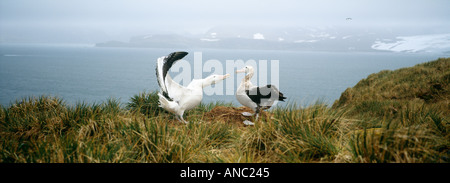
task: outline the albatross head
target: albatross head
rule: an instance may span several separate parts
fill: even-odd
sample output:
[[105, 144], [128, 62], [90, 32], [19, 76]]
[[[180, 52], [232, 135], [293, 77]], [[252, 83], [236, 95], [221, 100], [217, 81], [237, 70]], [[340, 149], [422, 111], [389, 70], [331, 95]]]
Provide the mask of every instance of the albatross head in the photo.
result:
[[252, 66], [245, 66], [245, 67], [241, 69], [236, 71], [236, 73], [242, 73], [244, 72], [246, 74], [244, 78], [243, 79], [244, 82], [247, 83], [251, 81], [249, 80], [253, 77], [254, 73], [254, 70]]
[[247, 74], [255, 72], [254, 71], [253, 67], [251, 66], [245, 66], [245, 67], [239, 70], [236, 70], [236, 73], [244, 73], [245, 72]]
[[211, 75], [203, 79], [202, 86], [204, 87], [212, 85], [218, 83], [227, 78], [230, 77], [230, 74], [222, 75], [212, 74], [214, 75]]

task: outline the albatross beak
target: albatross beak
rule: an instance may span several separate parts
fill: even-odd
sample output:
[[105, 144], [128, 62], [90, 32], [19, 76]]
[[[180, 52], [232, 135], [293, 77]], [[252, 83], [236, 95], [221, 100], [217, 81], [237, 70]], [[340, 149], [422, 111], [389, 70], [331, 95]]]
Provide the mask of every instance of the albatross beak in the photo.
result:
[[225, 79], [231, 76], [229, 75], [231, 74], [225, 74], [227, 75], [223, 75], [223, 79]]
[[245, 69], [240, 69], [242, 70], [236, 70], [236, 73], [241, 73], [245, 72]]

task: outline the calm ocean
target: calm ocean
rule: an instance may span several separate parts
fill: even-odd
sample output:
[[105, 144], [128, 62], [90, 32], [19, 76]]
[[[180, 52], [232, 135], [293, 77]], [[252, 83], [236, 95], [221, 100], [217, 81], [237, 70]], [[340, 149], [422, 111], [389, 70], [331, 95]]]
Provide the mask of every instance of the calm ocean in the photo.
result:
[[[61, 97], [65, 102], [72, 104], [82, 101], [90, 103], [95, 102], [101, 102], [111, 97], [119, 99], [123, 104], [127, 103], [132, 96], [141, 92], [158, 90], [155, 74], [155, 62], [157, 58], [181, 49], [125, 48], [101, 48], [85, 45], [35, 45], [13, 44], [0, 44], [0, 104], [6, 106], [18, 99], [29, 96], [50, 95]], [[408, 67], [442, 57], [449, 57], [449, 55], [434, 53], [404, 53], [382, 52], [303, 52], [252, 50], [189, 49], [183, 49], [191, 53], [183, 59], [192, 63], [194, 59], [194, 52], [201, 52], [203, 64], [212, 58], [222, 63], [225, 69], [226, 60], [256, 60], [268, 60], [270, 69], [270, 60], [278, 60], [279, 66], [279, 88], [289, 100], [305, 105], [312, 103], [318, 100], [331, 104], [335, 101], [346, 88], [354, 86], [358, 81], [373, 73], [388, 69], [392, 70], [404, 67]], [[239, 105], [235, 99], [234, 95], [205, 95], [203, 102], [220, 101], [230, 102]], [[234, 87], [227, 90], [235, 90], [242, 76], [232, 72], [230, 79], [234, 80]], [[204, 78], [213, 72], [203, 72]], [[171, 72], [172, 77], [176, 76], [178, 72]], [[224, 81], [223, 83], [224, 93], [226, 89]], [[269, 84], [272, 79], [268, 78]], [[224, 70], [219, 73], [227, 72]], [[253, 84], [257, 84], [256, 80]]]

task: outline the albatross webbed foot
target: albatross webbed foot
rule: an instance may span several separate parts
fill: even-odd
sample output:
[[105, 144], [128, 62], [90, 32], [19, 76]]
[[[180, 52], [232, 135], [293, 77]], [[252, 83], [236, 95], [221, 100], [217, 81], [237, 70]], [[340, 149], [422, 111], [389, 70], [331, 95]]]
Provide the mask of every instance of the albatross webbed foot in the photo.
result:
[[243, 112], [242, 115], [245, 116], [249, 117], [254, 115], [254, 114], [247, 112]]
[[243, 125], [252, 126], [254, 125], [254, 123], [248, 120], [246, 120], [242, 122], [245, 124]]

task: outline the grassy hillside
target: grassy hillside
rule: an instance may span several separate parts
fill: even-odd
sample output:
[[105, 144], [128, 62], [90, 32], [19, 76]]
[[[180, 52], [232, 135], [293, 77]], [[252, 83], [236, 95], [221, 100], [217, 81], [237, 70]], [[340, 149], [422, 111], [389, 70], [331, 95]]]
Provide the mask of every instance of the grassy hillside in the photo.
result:
[[[364, 131], [355, 131], [359, 134], [350, 138], [350, 147], [354, 157], [359, 157], [359, 162], [448, 162], [450, 155], [450, 137], [449, 133], [450, 127], [450, 58], [441, 58], [434, 61], [419, 64], [413, 67], [400, 69], [392, 71], [383, 71], [370, 75], [342, 93], [340, 99], [334, 102], [332, 109], [346, 111], [346, 117], [353, 119], [359, 119], [354, 123], [355, 129], [362, 128]], [[432, 156], [436, 156], [434, 160], [428, 159]]]
[[62, 99], [49, 96], [31, 97], [20, 100], [9, 106], [2, 106], [0, 112], [0, 162], [449, 162], [450, 155], [449, 116], [449, 70], [450, 59], [439, 60], [395, 71], [383, 71], [360, 81], [355, 87], [346, 90], [332, 108], [320, 103], [303, 108], [293, 103], [264, 112], [256, 126], [246, 127], [242, 125], [242, 121], [249, 118], [239, 114], [250, 109], [220, 102], [201, 105], [187, 113], [185, 119], [191, 122], [187, 125], [177, 122], [172, 115], [157, 107], [157, 95], [153, 93], [142, 93], [132, 97], [126, 107], [122, 107], [116, 99], [109, 99], [103, 103], [67, 105]]
[[369, 103], [382, 106], [389, 104], [390, 110], [396, 111], [399, 106], [411, 101], [429, 106], [431, 105], [440, 106], [447, 112], [450, 112], [448, 107], [450, 98], [450, 58], [440, 58], [438, 60], [417, 65], [413, 67], [400, 69], [394, 71], [386, 70], [370, 75], [356, 84], [353, 88], [349, 88], [343, 92], [339, 100], [334, 103], [333, 107], [337, 108], [345, 106], [355, 106], [362, 109], [356, 112], [364, 112], [365, 105], [371, 106]]

